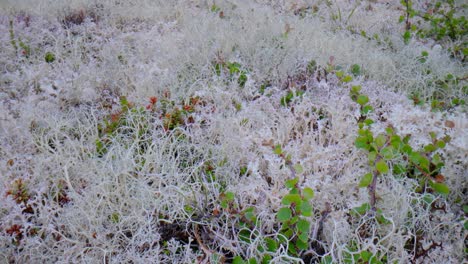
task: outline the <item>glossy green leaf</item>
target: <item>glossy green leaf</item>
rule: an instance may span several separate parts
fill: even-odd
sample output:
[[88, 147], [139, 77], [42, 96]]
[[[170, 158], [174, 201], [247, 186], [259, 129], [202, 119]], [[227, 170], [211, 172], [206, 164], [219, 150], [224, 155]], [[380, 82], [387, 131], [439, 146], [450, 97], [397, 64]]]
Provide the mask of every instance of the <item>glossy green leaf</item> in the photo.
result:
[[348, 75], [346, 75], [342, 80], [343, 82], [347, 83], [352, 81], [353, 80], [352, 76]]
[[367, 96], [365, 95], [359, 95], [356, 101], [358, 104], [363, 105], [364, 105], [369, 102], [369, 100]]
[[234, 258], [232, 262], [232, 264], [243, 264], [247, 263], [241, 258], [243, 257], [238, 256], [234, 257]]
[[380, 160], [382, 161], [377, 162], [376, 166], [375, 166], [378, 172], [382, 174], [384, 174], [388, 172], [389, 170], [389, 168], [385, 161], [384, 161]]
[[364, 120], [364, 124], [368, 126], [372, 125], [374, 122], [372, 119], [366, 118], [368, 119]]
[[301, 196], [298, 194], [288, 194], [283, 197], [282, 202], [283, 205], [288, 205], [288, 206], [294, 203], [295, 204], [299, 207], [302, 202]]
[[277, 144], [279, 145], [276, 145], [273, 152], [278, 155], [282, 154], [282, 150], [281, 145]]
[[433, 144], [429, 144], [425, 146], [424, 149], [425, 152], [432, 152], [436, 150], [436, 148]]
[[312, 207], [309, 202], [303, 202], [300, 207], [300, 210], [302, 215], [307, 217], [312, 216]]
[[442, 183], [433, 183], [432, 186], [436, 192], [437, 192], [444, 195], [448, 195], [450, 193], [450, 189], [449, 188], [446, 184]]
[[386, 142], [386, 138], [387, 139], [385, 135], [384, 134], [380, 134], [375, 138], [375, 142], [376, 144], [379, 148], [384, 146]]
[[291, 219], [292, 213], [291, 209], [286, 207], [283, 207], [278, 211], [277, 216], [278, 220], [282, 222], [287, 221]]
[[372, 106], [370, 105], [365, 105], [362, 110], [362, 114], [366, 115], [374, 110]]
[[365, 203], [361, 205], [361, 206], [353, 208], [352, 210], [358, 214], [362, 215], [366, 213], [371, 207], [369, 203]]
[[370, 257], [372, 257], [372, 253], [366, 250], [364, 252], [363, 250], [360, 254], [360, 258], [364, 261], [369, 261]]
[[367, 137], [358, 137], [355, 141], [355, 146], [358, 148], [362, 148], [366, 149], [368, 148], [368, 144]]
[[308, 249], [307, 238], [306, 238], [304, 242], [303, 237], [299, 237], [303, 239], [298, 239], [295, 244], [296, 248], [300, 250], [304, 250]]
[[354, 86], [351, 87], [351, 92], [355, 93], [359, 93], [362, 88], [362, 86], [358, 85]]
[[305, 187], [303, 190], [303, 195], [306, 200], [309, 200], [313, 198], [314, 196], [314, 191], [310, 188], [309, 187]]
[[359, 185], [359, 187], [363, 188], [368, 186], [372, 181], [373, 177], [371, 173], [368, 173], [364, 175], [361, 179]]
[[444, 141], [440, 140], [436, 142], [438, 148], [443, 148], [447, 145], [446, 144]]
[[468, 214], [468, 205], [464, 204], [466, 205], [463, 205], [463, 210], [465, 214]]
[[373, 164], [377, 157], [377, 152], [375, 151], [370, 151], [367, 156], [368, 156], [369, 164]]
[[278, 248], [278, 243], [277, 241], [270, 238], [265, 238], [266, 246], [267, 246], [267, 250], [271, 252], [276, 252]]
[[225, 199], [229, 201], [233, 201], [235, 197], [235, 194], [232, 192], [226, 192], [225, 195]]
[[383, 156], [385, 160], [389, 160], [394, 158], [395, 156], [393, 149], [393, 147], [391, 146], [387, 146], [389, 147], [384, 147], [380, 152], [382, 156]]
[[406, 166], [402, 164], [394, 164], [393, 167], [393, 174], [396, 175], [402, 174], [406, 173]]
[[306, 233], [301, 233], [298, 235], [298, 239], [305, 243], [307, 243], [309, 240], [310, 233], [308, 232]]
[[294, 188], [298, 182], [299, 181], [299, 177], [298, 179], [297, 177], [293, 179], [287, 180], [285, 184], [288, 189]]
[[361, 69], [359, 65], [357, 64], [353, 64], [351, 67], [351, 73], [355, 76], [357, 76], [361, 74]]
[[310, 230], [310, 225], [309, 221], [308, 221], [304, 219], [300, 219], [297, 223], [296, 226], [298, 231], [303, 232], [301, 233], [306, 233], [308, 234]]

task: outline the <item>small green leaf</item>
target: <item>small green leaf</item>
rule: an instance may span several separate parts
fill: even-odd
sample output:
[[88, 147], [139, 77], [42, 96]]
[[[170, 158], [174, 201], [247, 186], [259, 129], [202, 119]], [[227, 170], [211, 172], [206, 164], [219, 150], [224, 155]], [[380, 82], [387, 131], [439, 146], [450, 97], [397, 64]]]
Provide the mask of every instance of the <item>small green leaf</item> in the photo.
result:
[[425, 152], [432, 152], [436, 150], [436, 148], [433, 144], [429, 144], [425, 146], [424, 149]]
[[463, 206], [463, 210], [465, 214], [468, 214], [468, 205], [466, 204], [464, 205]]
[[405, 165], [401, 164], [394, 164], [393, 169], [393, 174], [396, 175], [402, 174], [406, 173], [406, 169]]
[[348, 75], [346, 75], [343, 79], [342, 81], [346, 83], [351, 82], [353, 80], [352, 76]]
[[314, 191], [310, 188], [309, 187], [305, 187], [303, 190], [303, 195], [306, 200], [309, 200], [313, 198], [314, 196]]
[[384, 134], [380, 134], [375, 138], [375, 142], [376, 144], [379, 148], [384, 146], [386, 142], [386, 136]]
[[302, 232], [300, 233], [304, 233], [308, 234], [310, 230], [310, 224], [307, 220], [301, 219], [300, 219], [296, 225], [298, 231]]
[[372, 255], [372, 253], [366, 250], [364, 252], [363, 250], [360, 254], [361, 259], [364, 261], [368, 261]]
[[291, 188], [289, 192], [289, 194], [299, 194], [299, 192], [298, 188], [294, 187], [295, 188]]
[[393, 148], [392, 146], [388, 146], [388, 147], [383, 148], [380, 152], [382, 156], [383, 156], [385, 160], [390, 160], [394, 158], [395, 156], [394, 151], [393, 153]]
[[404, 144], [402, 148], [402, 152], [408, 155], [411, 155], [413, 152], [412, 147], [410, 145], [406, 144]]
[[467, 219], [464, 223], [464, 229], [467, 230], [468, 230], [468, 221]]
[[444, 141], [440, 140], [436, 142], [438, 148], [443, 148], [447, 145], [446, 144]]
[[389, 170], [389, 168], [385, 161], [384, 161], [380, 160], [382, 161], [377, 162], [376, 166], [375, 166], [378, 172], [382, 174], [384, 174], [388, 172]]
[[284, 207], [278, 211], [277, 216], [278, 220], [282, 222], [288, 221], [291, 217], [292, 216], [292, 212], [290, 208]]
[[376, 151], [370, 151], [368, 154], [368, 159], [371, 164], [375, 162], [374, 161], [376, 160], [377, 155]]
[[430, 163], [428, 159], [426, 157], [422, 156], [420, 156], [419, 165], [420, 163], [421, 168], [425, 170], [427, 172], [429, 172], [429, 167]]
[[362, 114], [366, 115], [374, 110], [372, 106], [370, 105], [365, 105], [362, 110]]
[[351, 91], [354, 93], [359, 93], [362, 88], [362, 86], [358, 85], [354, 86], [352, 86]]
[[359, 182], [359, 187], [364, 188], [362, 187], [366, 187], [372, 182], [372, 178], [373, 178], [371, 173], [368, 173], [364, 175], [361, 179], [360, 184]]
[[278, 155], [282, 154], [282, 150], [281, 145], [277, 144], [279, 145], [276, 145], [273, 152]]
[[300, 240], [305, 243], [307, 243], [309, 239], [309, 235], [311, 235], [307, 232], [308, 233], [300, 233], [298, 236], [299, 240]]
[[226, 192], [225, 195], [225, 199], [228, 201], [233, 201], [235, 197], [235, 194], [232, 192]]
[[352, 210], [358, 214], [362, 215], [366, 213], [371, 207], [369, 203], [365, 203], [361, 205], [361, 206], [353, 208]]
[[267, 246], [267, 250], [271, 252], [276, 252], [278, 248], [278, 242], [270, 238], [265, 238], [265, 241]]
[[368, 119], [364, 120], [364, 124], [366, 124], [368, 126], [372, 125], [374, 122], [372, 119], [366, 118]]
[[328, 255], [326, 256], [325, 256], [322, 258], [320, 263], [323, 264], [332, 264], [333, 262], [332, 256]]
[[309, 202], [303, 202], [300, 207], [301, 214], [306, 217], [312, 216], [312, 207]]
[[411, 32], [407, 30], [407, 32], [406, 30], [403, 36], [404, 42], [405, 44], [409, 44], [411, 37]]
[[437, 192], [444, 195], [448, 195], [450, 193], [450, 189], [449, 188], [446, 184], [442, 183], [433, 183], [432, 186], [436, 192]]
[[247, 75], [245, 73], [241, 73], [238, 79], [238, 84], [241, 86], [239, 87], [244, 87], [247, 81]]
[[288, 251], [291, 255], [296, 256], [298, 255], [296, 254], [298, 254], [295, 246], [291, 240], [288, 244]]
[[303, 167], [298, 163], [293, 166], [293, 167], [295, 171], [297, 174], [301, 174], [303, 171]]
[[369, 102], [368, 96], [364, 95], [359, 95], [356, 101], [358, 104], [363, 105], [364, 105]]
[[356, 138], [355, 142], [355, 146], [358, 148], [360, 148], [367, 149], [369, 145], [367, 139], [367, 137], [365, 137], [361, 136], [361, 137]]
[[303, 239], [300, 238], [304, 238], [300, 235], [299, 237], [300, 239], [296, 241], [296, 242], [295, 246], [300, 250], [304, 250], [308, 249], [307, 239], [306, 239], [305, 243]]
[[295, 204], [299, 206], [302, 202], [301, 197], [299, 194], [288, 194], [283, 197], [282, 202], [283, 205], [288, 205], [288, 206], [294, 203]]
[[232, 264], [243, 264], [247, 263], [241, 258], [243, 257], [238, 256], [234, 257], [234, 258], [232, 262]]
[[251, 258], [248, 260], [248, 264], [257, 264], [257, 260], [255, 258]]
[[254, 207], [250, 207], [248, 208], [243, 211], [245, 218], [251, 221], [254, 221], [256, 217], [255, 214], [255, 209]]
[[420, 153], [416, 152], [414, 152], [410, 154], [409, 157], [410, 161], [416, 164], [417, 165], [419, 165], [421, 158], [421, 157]]
[[223, 199], [220, 203], [220, 205], [223, 209], [227, 209], [228, 207], [228, 202], [227, 201]]
[[288, 180], [287, 180], [285, 184], [288, 189], [291, 189], [295, 187], [299, 180], [299, 179], [297, 176], [296, 178]]
[[361, 69], [359, 65], [357, 64], [353, 64], [351, 67], [351, 71], [354, 76], [357, 76], [361, 74]]

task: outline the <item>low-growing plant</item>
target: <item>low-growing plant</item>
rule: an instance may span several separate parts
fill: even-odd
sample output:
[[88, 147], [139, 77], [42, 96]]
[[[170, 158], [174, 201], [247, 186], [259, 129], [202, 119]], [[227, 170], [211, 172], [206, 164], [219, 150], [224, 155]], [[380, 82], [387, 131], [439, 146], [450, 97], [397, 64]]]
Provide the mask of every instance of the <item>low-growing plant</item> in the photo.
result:
[[243, 69], [242, 65], [236, 62], [226, 62], [222, 59], [218, 59], [218, 60], [214, 65], [215, 72], [219, 77], [223, 72], [228, 74], [229, 78], [232, 80], [236, 79], [238, 84], [240, 87], [244, 87], [248, 79], [247, 75], [248, 71], [244, 69]]
[[[466, 4], [459, 6], [456, 5], [454, 0], [432, 2], [427, 4], [426, 10], [421, 11], [413, 8], [413, 0], [401, 0], [401, 3], [404, 8], [405, 13], [399, 19], [399, 23], [405, 22], [405, 32], [403, 36], [404, 42], [408, 43], [414, 34], [421, 38], [432, 38], [437, 41], [444, 43], [448, 41], [453, 43], [455, 41], [462, 39], [462, 43], [458, 44], [453, 44], [449, 49], [453, 56], [464, 61], [468, 55], [468, 48], [466, 40], [462, 38], [466, 37], [468, 28], [468, 22], [465, 17], [459, 11], [466, 7]], [[412, 19], [417, 16], [420, 20], [415, 23]], [[427, 24], [421, 24], [422, 20]]]
[[375, 136], [371, 129], [371, 125], [375, 122], [367, 115], [374, 110], [369, 103], [369, 98], [360, 92], [361, 86], [352, 86], [350, 93], [351, 99], [359, 104], [361, 115], [358, 120], [358, 136], [355, 141], [355, 146], [368, 152], [369, 165], [372, 171], [362, 176], [359, 186], [368, 188], [370, 196], [370, 206], [372, 211], [376, 212], [376, 190], [377, 178], [387, 174], [392, 174], [395, 176], [413, 178], [419, 181], [419, 186], [415, 191], [420, 193], [425, 192], [437, 192], [445, 195], [449, 193], [449, 187], [444, 184], [445, 178], [440, 172], [444, 165], [442, 157], [437, 151], [445, 147], [446, 143], [450, 141], [450, 137], [446, 136], [442, 138], [438, 138], [434, 132], [429, 132], [432, 142], [426, 145], [420, 150], [415, 150], [409, 143], [411, 135], [400, 136], [392, 126], [388, 126], [384, 132]]

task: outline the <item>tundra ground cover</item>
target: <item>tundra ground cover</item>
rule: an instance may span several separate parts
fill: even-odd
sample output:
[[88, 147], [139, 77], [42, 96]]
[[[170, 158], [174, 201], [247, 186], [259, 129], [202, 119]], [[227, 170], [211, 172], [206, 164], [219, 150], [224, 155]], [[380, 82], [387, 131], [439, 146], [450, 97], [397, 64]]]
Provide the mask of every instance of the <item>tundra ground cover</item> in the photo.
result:
[[[463, 1], [437, 7], [418, 1], [143, 1], [75, 1], [71, 3], [25, 0], [0, 2], [1, 73], [0, 78], [0, 182], [2, 199], [0, 205], [0, 257], [2, 262], [21, 263], [81, 262], [148, 263], [460, 263], [466, 260], [467, 211], [466, 184], [467, 169], [466, 66]], [[445, 14], [451, 18], [445, 25], [457, 25], [452, 34], [437, 23]]]

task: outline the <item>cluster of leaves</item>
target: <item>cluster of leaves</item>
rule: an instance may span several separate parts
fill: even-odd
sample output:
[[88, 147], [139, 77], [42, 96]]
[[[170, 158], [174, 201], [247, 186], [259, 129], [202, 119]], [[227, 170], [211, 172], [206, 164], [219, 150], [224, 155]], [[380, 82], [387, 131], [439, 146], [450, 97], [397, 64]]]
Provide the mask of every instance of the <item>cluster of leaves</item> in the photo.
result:
[[[29, 223], [36, 223], [36, 219], [38, 214], [37, 204], [34, 200], [38, 197], [28, 188], [27, 182], [20, 178], [14, 180], [6, 192], [6, 196], [12, 198], [21, 208], [22, 217]], [[10, 226], [5, 229], [6, 234], [11, 235], [11, 244], [17, 247], [21, 245], [21, 241], [26, 237], [34, 237], [40, 235], [43, 239], [46, 235], [42, 225], [43, 224], [35, 225], [25, 225], [17, 223]], [[60, 182], [50, 189], [54, 189], [40, 198], [43, 199], [42, 203], [45, 203], [47, 198], [52, 198], [61, 208], [72, 200], [67, 196], [67, 188], [63, 186], [63, 182]], [[54, 236], [55, 241], [60, 241], [59, 237]]]
[[[461, 6], [456, 6], [454, 0], [442, 1], [437, 1], [432, 3], [428, 3], [428, 8], [424, 11], [414, 10], [412, 0], [400, 0], [405, 10], [405, 14], [399, 17], [399, 21], [405, 23], [406, 30], [403, 36], [405, 43], [408, 43], [414, 33], [421, 38], [432, 38], [438, 41], [455, 41], [466, 37], [468, 28], [468, 22], [464, 16], [456, 14], [461, 10], [466, 7], [465, 5]], [[463, 41], [461, 44], [455, 45], [449, 49], [452, 53], [453, 56], [459, 58], [464, 61], [468, 55], [467, 41]], [[411, 19], [415, 17], [420, 17], [419, 26], [411, 22]], [[421, 20], [427, 23], [427, 25], [420, 25]]]
[[96, 150], [99, 156], [103, 156], [107, 152], [112, 140], [129, 136], [138, 141], [140, 150], [145, 150], [150, 142], [146, 136], [149, 132], [151, 121], [155, 113], [162, 121], [164, 131], [170, 131], [194, 122], [193, 114], [196, 106], [201, 103], [199, 97], [190, 97], [187, 103], [183, 102], [177, 106], [175, 101], [169, 99], [167, 95], [158, 102], [157, 97], [151, 97], [146, 108], [140, 107], [136, 107], [123, 96], [120, 99], [120, 110], [108, 116], [102, 123], [98, 125], [98, 138], [96, 141]]
[[[309, 201], [313, 198], [314, 194], [312, 189], [308, 187], [301, 189], [298, 186], [298, 177], [287, 181], [285, 186], [289, 189], [289, 193], [282, 198], [282, 203], [283, 207], [279, 209], [276, 215], [276, 219], [282, 224], [277, 234], [263, 235], [262, 242], [257, 249], [262, 254], [261, 258], [261, 263], [269, 263], [280, 248], [287, 248], [288, 255], [294, 257], [299, 257], [301, 252], [309, 248], [309, 244], [310, 230], [311, 226], [308, 218], [312, 216], [312, 207]], [[234, 199], [234, 194], [229, 192], [221, 195], [221, 207], [240, 219], [240, 226], [239, 239], [250, 244], [255, 239], [257, 239], [260, 234], [257, 230], [253, 231], [248, 226], [254, 224], [258, 221], [254, 213], [254, 208], [250, 207], [241, 211], [231, 206]], [[237, 256], [233, 259], [233, 263], [258, 263], [255, 258], [244, 260], [241, 256]]]
[[[250, 245], [253, 241], [259, 242], [257, 248], [259, 256], [246, 259], [239, 255], [232, 258], [232, 263], [270, 263], [274, 255], [281, 249], [287, 249], [288, 256], [295, 257], [300, 257], [301, 253], [309, 248], [310, 230], [311, 226], [309, 218], [312, 216], [312, 206], [310, 202], [314, 195], [313, 191], [310, 187], [299, 188], [299, 177], [294, 177], [293, 179], [287, 180], [285, 184], [289, 191], [281, 200], [282, 206], [275, 215], [279, 223], [277, 232], [273, 232], [264, 230], [258, 230], [258, 226], [261, 226], [256, 216], [254, 207], [242, 208], [235, 202], [235, 194], [231, 192], [223, 192], [220, 196], [220, 208], [213, 209], [213, 215], [217, 217], [225, 215], [238, 220], [235, 227], [238, 231], [238, 239]], [[291, 157], [282, 150], [280, 144], [273, 147], [273, 152], [285, 160], [286, 164], [290, 169], [293, 175], [300, 174], [303, 170], [299, 163], [292, 167]], [[205, 170], [211, 169], [206, 166]]]
[[[465, 100], [457, 97], [448, 99], [446, 95], [449, 90], [454, 90], [461, 86], [461, 83], [465, 81], [467, 77], [459, 76], [455, 76], [450, 73], [445, 76], [441, 78], [433, 78], [428, 81], [428, 85], [434, 86], [435, 90], [430, 97], [428, 102], [432, 110], [435, 111], [449, 110], [459, 106], [465, 105]], [[418, 92], [414, 92], [410, 95], [410, 99], [414, 102], [415, 105], [423, 105], [424, 101], [425, 101]], [[429, 56], [429, 51], [422, 51], [420, 56], [416, 59], [422, 64], [426, 63]], [[430, 69], [425, 69], [422, 73], [428, 76], [432, 73]], [[468, 86], [464, 86], [462, 90], [466, 96], [468, 93]]]
[[[134, 104], [129, 102], [126, 97], [122, 96], [120, 99], [120, 110], [115, 113], [111, 114], [108, 118], [104, 120], [103, 124], [98, 124], [98, 137], [96, 140], [96, 153], [101, 157], [108, 152], [113, 140], [116, 139], [129, 136], [134, 137], [140, 142], [142, 149], [149, 143], [144, 139], [144, 135], [148, 133], [149, 125], [148, 115], [145, 112], [144, 108], [140, 107], [135, 107]], [[143, 122], [134, 122], [133, 118], [138, 118]]]
[[296, 178], [286, 181], [286, 186], [289, 190], [289, 194], [285, 195], [282, 200], [283, 207], [278, 211], [276, 217], [281, 223], [280, 235], [278, 237], [279, 242], [287, 246], [289, 255], [298, 256], [300, 251], [308, 249], [309, 245], [308, 244], [310, 233], [310, 223], [307, 218], [312, 216], [312, 207], [309, 200], [313, 198], [314, 194], [313, 189], [306, 187], [301, 190], [298, 186], [299, 179], [296, 176]]
[[377, 177], [391, 172], [394, 176], [404, 176], [410, 178], [416, 178], [419, 182], [419, 187], [414, 191], [421, 192], [430, 192], [434, 191], [443, 194], [449, 194], [449, 187], [443, 183], [445, 178], [440, 172], [444, 164], [441, 156], [437, 151], [445, 147], [446, 143], [450, 141], [450, 137], [446, 136], [442, 138], [438, 138], [434, 132], [429, 132], [432, 142], [426, 145], [420, 150], [414, 150], [409, 143], [410, 135], [401, 136], [396, 133], [393, 127], [389, 126], [384, 130], [386, 131], [375, 136], [370, 128], [374, 121], [367, 117], [368, 113], [373, 111], [373, 107], [368, 104], [369, 100], [367, 96], [360, 93], [361, 86], [352, 86], [350, 93], [351, 99], [360, 105], [361, 116], [358, 121], [359, 130], [355, 143], [356, 148], [367, 150], [368, 154], [369, 164], [372, 168], [371, 172], [364, 175], [360, 181], [359, 186], [368, 188], [371, 198], [370, 203], [371, 207], [375, 212], [375, 192]]
[[[357, 241], [353, 240], [347, 245], [347, 250], [343, 254], [343, 263], [348, 264], [352, 264], [356, 263], [361, 264], [379, 264], [388, 263], [387, 259], [387, 255], [381, 252], [374, 253], [368, 250], [359, 250]], [[333, 262], [332, 256], [328, 255], [323, 257], [320, 264], [332, 264]]]
[[289, 106], [292, 101], [296, 98], [300, 98], [304, 93], [304, 91], [290, 91], [292, 90], [288, 91], [286, 95], [280, 98], [280, 104], [285, 107]]
[[227, 74], [231, 80], [232, 80], [236, 79], [238, 84], [240, 87], [244, 87], [248, 79], [247, 75], [248, 71], [245, 69], [243, 69], [242, 65], [236, 62], [225, 62], [222, 60], [220, 60], [214, 64], [215, 71], [218, 76], [221, 76], [221, 74]]

